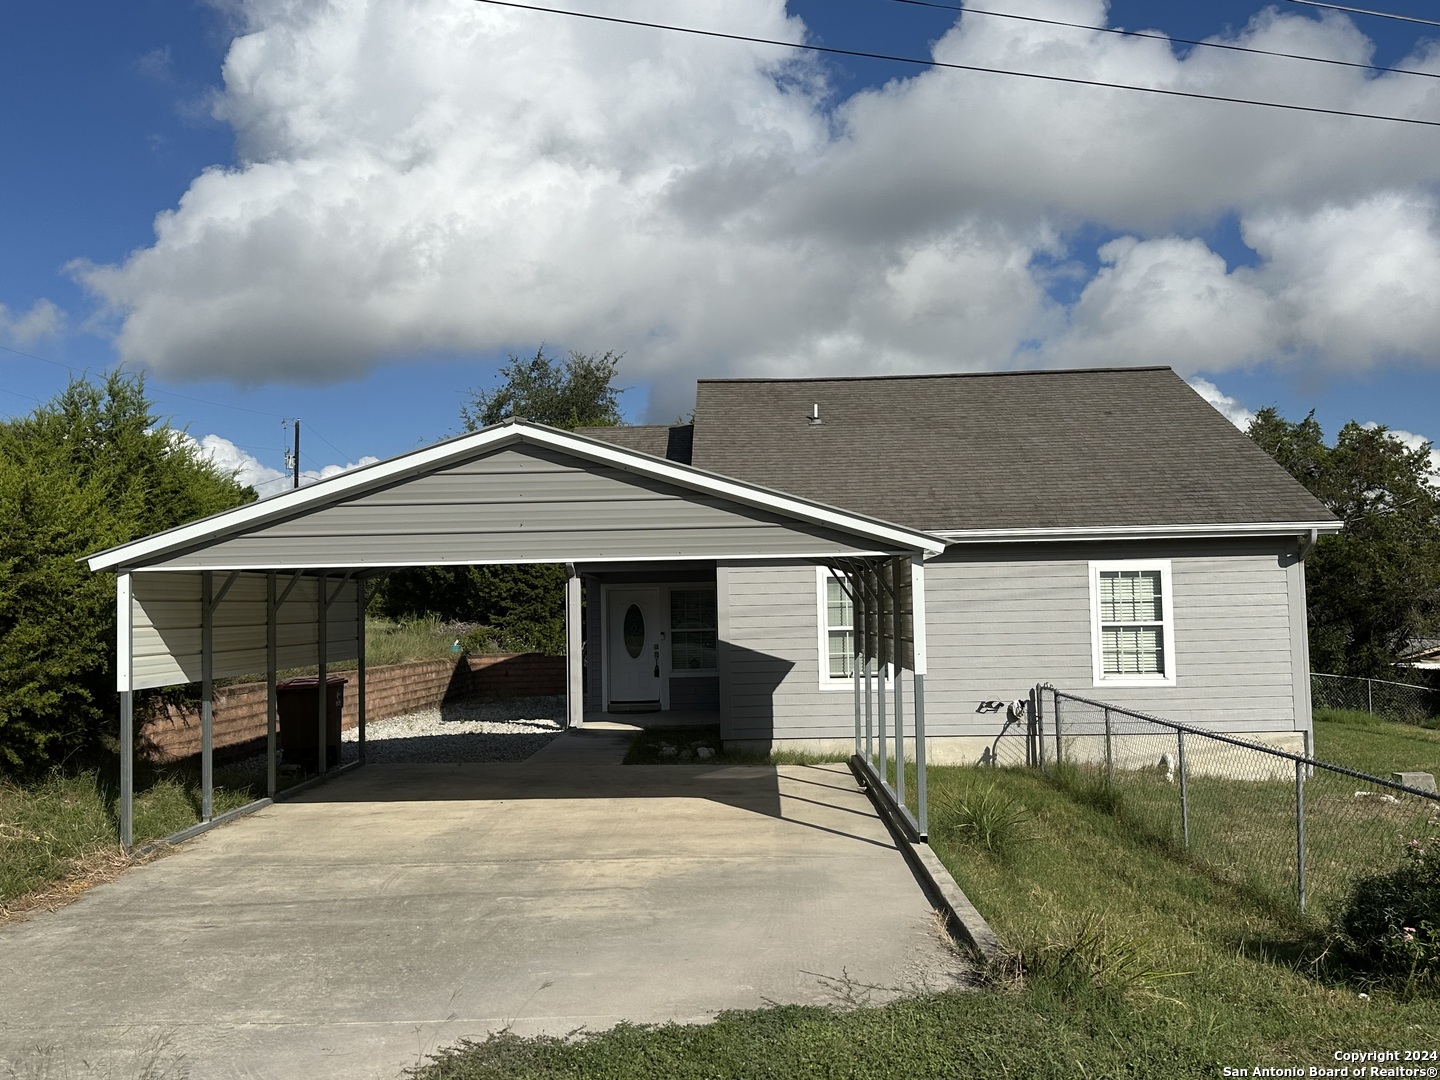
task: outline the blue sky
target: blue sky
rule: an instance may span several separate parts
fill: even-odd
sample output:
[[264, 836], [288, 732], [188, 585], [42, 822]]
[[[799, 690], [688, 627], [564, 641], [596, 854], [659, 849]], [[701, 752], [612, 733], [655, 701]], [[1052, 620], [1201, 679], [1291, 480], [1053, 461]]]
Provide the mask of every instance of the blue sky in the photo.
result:
[[[20, 415], [62, 387], [70, 369], [144, 368], [160, 409], [256, 478], [282, 466], [282, 417], [303, 417], [307, 470], [395, 454], [455, 432], [465, 390], [491, 384], [506, 352], [623, 349], [628, 418], [662, 422], [686, 410], [694, 377], [953, 370], [1103, 363], [1169, 363], [1251, 409], [1272, 403], [1294, 418], [1314, 407], [1329, 433], [1349, 418], [1440, 436], [1440, 326], [1428, 309], [1440, 286], [1440, 130], [1258, 110], [849, 60], [786, 57], [774, 48], [607, 27], [453, 0], [306, 5], [275, 0], [138, 0], [71, 5], [6, 5], [0, 16], [0, 139], [0, 347], [0, 413]], [[1094, 35], [879, 0], [568, 0], [571, 7], [852, 48], [1008, 66], [1440, 119], [1440, 81], [1400, 75], [1377, 79], [1282, 59], [1218, 53]], [[1433, 28], [1302, 7], [1239, 2], [997, 0], [974, 7], [1275, 47], [1440, 70]], [[1422, 0], [1386, 0], [1385, 10], [1430, 16]]]

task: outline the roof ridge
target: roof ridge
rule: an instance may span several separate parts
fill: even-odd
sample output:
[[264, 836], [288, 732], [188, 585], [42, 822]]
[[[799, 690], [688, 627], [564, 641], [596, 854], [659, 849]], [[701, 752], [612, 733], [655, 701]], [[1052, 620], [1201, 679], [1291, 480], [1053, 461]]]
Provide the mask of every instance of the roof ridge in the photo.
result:
[[786, 378], [764, 377], [742, 377], [697, 379], [697, 384], [714, 383], [724, 384], [747, 383], [799, 383], [885, 381], [1025, 376], [1058, 376], [1087, 374], [1174, 371], [1170, 365], [1146, 365], [1079, 368], [1037, 369], [1023, 369], [1000, 371], [947, 372], [848, 376], [817, 376]]

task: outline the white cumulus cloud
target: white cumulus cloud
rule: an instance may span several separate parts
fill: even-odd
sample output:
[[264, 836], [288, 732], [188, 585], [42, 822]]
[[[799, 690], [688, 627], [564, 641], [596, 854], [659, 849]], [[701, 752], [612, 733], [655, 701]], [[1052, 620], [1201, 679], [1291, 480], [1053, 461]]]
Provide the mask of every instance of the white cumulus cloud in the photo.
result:
[[[673, 416], [696, 374], [933, 370], [1063, 363], [1171, 363], [1186, 373], [1275, 361], [1352, 368], [1440, 355], [1440, 321], [1423, 299], [1440, 289], [1435, 193], [1440, 169], [1432, 138], [1414, 128], [933, 68], [834, 103], [815, 59], [793, 51], [443, 0], [234, 1], [244, 26], [228, 51], [215, 113], [235, 130], [239, 163], [196, 176], [178, 206], [157, 216], [154, 243], [115, 265], [74, 264], [73, 271], [114, 317], [120, 356], [170, 377], [331, 380], [355, 375], [394, 356], [521, 347], [540, 341], [627, 351], [627, 376], [652, 381], [652, 412]], [[1433, 80], [1250, 56], [966, 14], [933, 47], [940, 60], [1395, 115], [1425, 114]], [[1227, 42], [1366, 62], [1373, 46], [1345, 15], [1263, 10]], [[793, 41], [807, 32], [780, 0], [673, 0], [665, 18], [688, 25]], [[1231, 267], [1198, 236], [1227, 214], [1239, 220], [1256, 265]], [[1104, 0], [1012, 0], [1015, 12], [1085, 22], [1107, 19]], [[654, 16], [644, 0], [593, 0], [590, 9], [627, 18]], [[1440, 45], [1429, 43], [1403, 64], [1440, 74]], [[1085, 249], [1082, 226], [1119, 238]], [[1078, 291], [1053, 288], [1080, 275]]]
[[1187, 380], [1190, 386], [1240, 430], [1247, 431], [1256, 414], [1236, 399], [1222, 392], [1214, 383], [1199, 377], [1192, 377]]
[[[187, 433], [177, 432], [177, 439], [193, 447], [197, 452], [240, 483], [254, 488], [260, 498], [264, 498], [290, 490], [293, 484], [293, 474], [267, 465], [229, 440], [215, 434], [208, 434], [197, 440]], [[376, 457], [367, 455], [354, 462], [343, 465], [331, 464], [315, 469], [301, 470], [300, 483], [304, 486], [377, 461]]]
[[28, 345], [42, 339], [57, 336], [64, 327], [65, 319], [63, 311], [48, 299], [40, 298], [25, 312], [15, 312], [0, 302], [0, 342], [6, 341], [21, 345]]

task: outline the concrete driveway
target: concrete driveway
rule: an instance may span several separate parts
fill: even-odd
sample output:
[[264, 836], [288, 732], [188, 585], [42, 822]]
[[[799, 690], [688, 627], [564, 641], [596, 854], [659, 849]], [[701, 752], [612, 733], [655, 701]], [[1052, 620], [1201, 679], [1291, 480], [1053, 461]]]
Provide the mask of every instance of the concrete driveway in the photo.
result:
[[151, 1066], [157, 1076], [390, 1078], [441, 1046], [509, 1026], [521, 1033], [603, 1029], [619, 1021], [704, 1020], [721, 1010], [783, 1003], [843, 1003], [856, 996], [878, 1002], [910, 989], [952, 987], [966, 972], [938, 935], [922, 892], [846, 767], [617, 766], [544, 754], [521, 765], [373, 765], [189, 842], [175, 855], [134, 870], [66, 908], [0, 929], [0, 1075], [129, 1078]]

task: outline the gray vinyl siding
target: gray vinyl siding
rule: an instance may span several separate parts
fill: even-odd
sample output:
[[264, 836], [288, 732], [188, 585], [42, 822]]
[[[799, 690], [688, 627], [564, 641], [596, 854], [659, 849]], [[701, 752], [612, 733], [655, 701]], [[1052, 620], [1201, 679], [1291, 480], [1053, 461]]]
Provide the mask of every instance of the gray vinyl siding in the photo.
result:
[[[954, 548], [926, 565], [929, 654], [927, 701], [930, 731], [948, 734], [981, 734], [994, 729], [994, 718], [974, 712], [981, 701], [1019, 698], [1037, 682], [1048, 682], [1063, 690], [1185, 722], [1197, 723], [1236, 733], [1306, 729], [1309, 723], [1308, 694], [1296, 694], [1308, 681], [1296, 639], [1304, 637], [1303, 566], [1295, 560], [1295, 540], [1258, 541]], [[1170, 559], [1172, 574], [1176, 685], [1148, 687], [1097, 686], [1093, 676], [1088, 567], [1090, 560]]]
[[156, 565], [248, 567], [287, 566], [343, 567], [599, 560], [733, 557], [866, 551], [870, 546], [852, 537], [606, 465], [587, 463], [542, 447], [515, 447], [357, 496], [343, 502], [258, 529], [245, 535], [171, 557]]
[[[139, 689], [201, 680], [202, 572], [132, 573], [132, 688]], [[244, 676], [265, 672], [267, 664], [266, 574], [242, 573], [221, 601], [214, 614], [212, 663], [214, 678]], [[318, 579], [303, 577], [277, 611], [277, 668], [314, 665], [318, 657]], [[341, 591], [330, 607], [327, 629], [327, 663], [353, 659], [357, 656], [356, 583], [331, 581], [329, 592]], [[213, 573], [214, 595], [218, 595], [229, 574]], [[283, 574], [277, 579], [277, 596], [284, 591], [291, 577]]]
[[718, 576], [722, 617], [720, 652], [722, 660], [722, 737], [731, 739], [828, 738], [853, 734], [853, 699], [851, 691], [821, 691], [819, 687], [819, 617], [815, 566], [808, 563], [772, 563], [724, 566]]
[[[995, 713], [977, 713], [981, 701], [1021, 698], [1038, 682], [1146, 712], [1237, 733], [1308, 729], [1310, 720], [1302, 564], [1295, 559], [1296, 541], [1279, 539], [1266, 541], [957, 546], [925, 565], [929, 673], [926, 680], [927, 730], [931, 736], [992, 734], [999, 728]], [[844, 738], [853, 734], [853, 699], [849, 693], [819, 689], [819, 613], [813, 565], [807, 562], [727, 567], [721, 574], [722, 608], [729, 610], [723, 645], [727, 738]], [[1091, 559], [1170, 559], [1172, 575], [1176, 686], [1137, 687], [1093, 684], [1089, 581]]]

